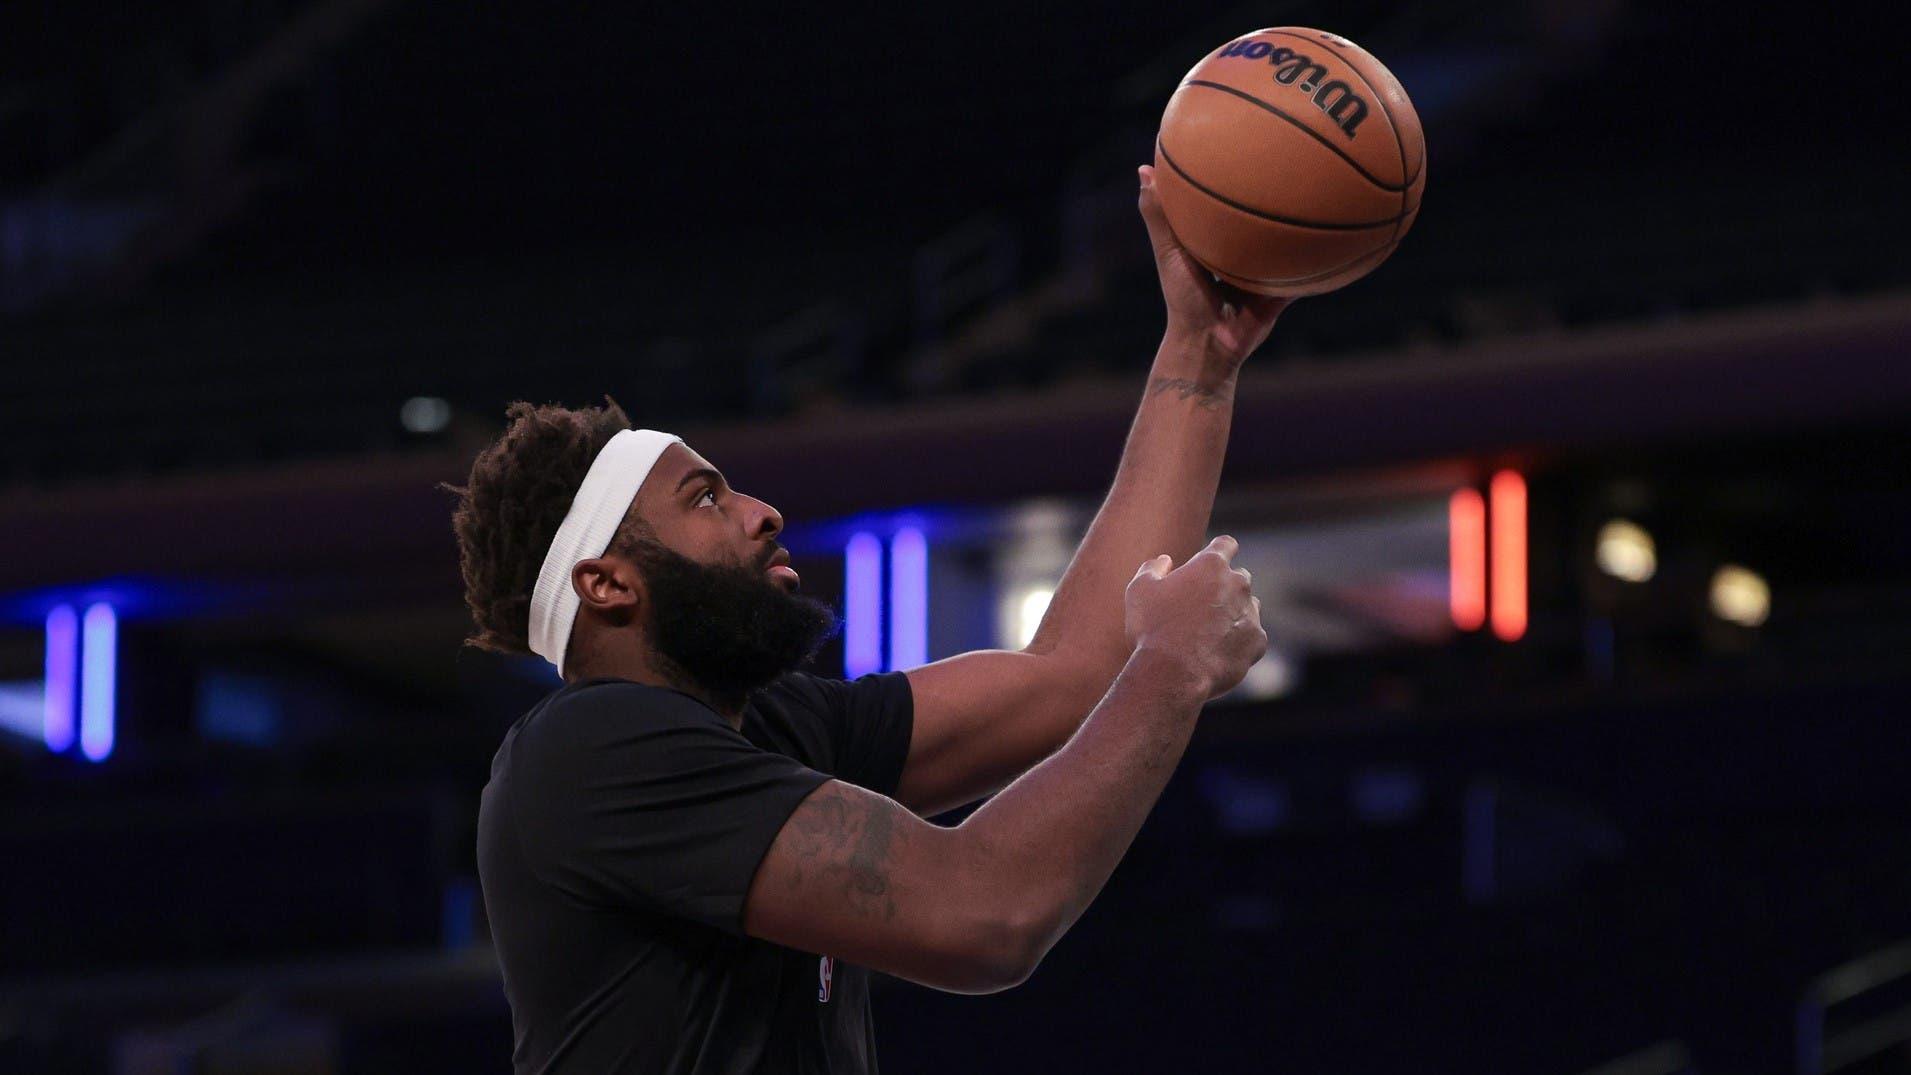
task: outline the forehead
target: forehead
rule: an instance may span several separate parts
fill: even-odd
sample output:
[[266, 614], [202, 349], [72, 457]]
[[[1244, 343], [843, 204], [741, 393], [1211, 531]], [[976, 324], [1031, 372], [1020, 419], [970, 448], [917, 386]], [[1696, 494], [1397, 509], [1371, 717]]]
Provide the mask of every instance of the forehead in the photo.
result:
[[714, 469], [711, 463], [701, 455], [680, 442], [673, 442], [666, 448], [645, 480], [636, 498], [637, 505], [655, 505], [664, 503], [672, 499], [684, 477], [698, 470], [707, 468]]

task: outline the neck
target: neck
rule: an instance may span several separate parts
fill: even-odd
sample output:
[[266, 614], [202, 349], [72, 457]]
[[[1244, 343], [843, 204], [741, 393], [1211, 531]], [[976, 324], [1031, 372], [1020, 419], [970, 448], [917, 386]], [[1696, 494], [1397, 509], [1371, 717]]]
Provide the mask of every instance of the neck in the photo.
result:
[[733, 727], [740, 727], [745, 698], [717, 694], [697, 683], [672, 661], [645, 645], [637, 644], [609, 647], [585, 644], [581, 631], [574, 639], [566, 660], [566, 681], [573, 681], [597, 677], [611, 677], [650, 686], [669, 688], [687, 694], [704, 703], [721, 716]]

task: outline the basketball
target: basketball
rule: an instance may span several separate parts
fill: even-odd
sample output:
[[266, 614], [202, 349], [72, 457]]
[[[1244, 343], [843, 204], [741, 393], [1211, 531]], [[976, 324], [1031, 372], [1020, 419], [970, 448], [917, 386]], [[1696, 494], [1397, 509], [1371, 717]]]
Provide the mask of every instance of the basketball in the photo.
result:
[[1421, 123], [1401, 84], [1378, 60], [1343, 37], [1307, 27], [1280, 27], [1253, 31], [1209, 54], [1188, 73], [1167, 103], [1155, 145], [1157, 194], [1179, 241], [1219, 279], [1249, 292], [1297, 298], [1332, 291], [1361, 278], [1385, 261], [1409, 230], [1418, 212], [1425, 183], [1425, 146]]

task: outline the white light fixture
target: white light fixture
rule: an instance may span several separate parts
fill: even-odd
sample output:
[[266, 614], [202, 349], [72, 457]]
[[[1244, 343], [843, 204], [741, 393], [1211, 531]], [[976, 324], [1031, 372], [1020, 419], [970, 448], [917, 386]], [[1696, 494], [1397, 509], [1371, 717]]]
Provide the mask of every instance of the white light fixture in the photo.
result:
[[449, 424], [452, 412], [449, 402], [443, 398], [419, 396], [407, 399], [401, 407], [400, 422], [406, 431], [416, 434], [431, 434], [443, 431]]
[[1595, 560], [1598, 567], [1607, 574], [1628, 582], [1642, 583], [1651, 579], [1656, 572], [1656, 549], [1651, 535], [1638, 525], [1624, 519], [1614, 519], [1601, 527], [1596, 539]]
[[1292, 656], [1271, 645], [1265, 655], [1248, 669], [1241, 683], [1230, 694], [1241, 698], [1261, 700], [1276, 698], [1292, 693], [1299, 684], [1299, 669]]
[[1024, 649], [1033, 639], [1054, 594], [1054, 584], [1041, 584], [1020, 589], [1010, 594], [1007, 605], [1008, 613], [1008, 631], [1004, 643], [1007, 649]]
[[1710, 588], [1710, 601], [1712, 612], [1721, 619], [1747, 627], [1756, 627], [1766, 621], [1770, 611], [1770, 589], [1765, 579], [1749, 569], [1738, 565], [1726, 565], [1719, 568], [1712, 578]]

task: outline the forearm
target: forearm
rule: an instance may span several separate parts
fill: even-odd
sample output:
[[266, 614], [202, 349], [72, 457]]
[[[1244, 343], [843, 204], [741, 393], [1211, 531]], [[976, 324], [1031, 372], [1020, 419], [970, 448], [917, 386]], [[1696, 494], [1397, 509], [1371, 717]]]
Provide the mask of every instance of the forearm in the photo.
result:
[[925, 984], [958, 991], [993, 991], [1022, 982], [1096, 896], [1125, 852], [1179, 762], [1204, 700], [1236, 684], [1268, 644], [1245, 573], [1230, 566], [1238, 544], [1224, 535], [1171, 573], [1160, 558], [1140, 565], [1124, 594], [1125, 624], [1132, 624], [1136, 647], [1113, 684], [1070, 740], [955, 828], [931, 826], [896, 801], [840, 781], [828, 781], [802, 802], [785, 822], [751, 882], [744, 919], [745, 932], [789, 947], [832, 954]]
[[1161, 343], [1109, 491], [1062, 578], [1028, 651], [1061, 656], [1083, 671], [1083, 681], [1100, 687], [1122, 668], [1129, 651], [1123, 632], [1122, 597], [1138, 563], [1166, 552], [1178, 565], [1203, 546], [1230, 432], [1238, 365], [1210, 352], [1200, 340], [1169, 336]]
[[1030, 968], [1071, 926], [1100, 891], [1154, 805], [1184, 751], [1206, 694], [1184, 665], [1148, 650], [1135, 650], [1103, 699], [1066, 745], [1004, 789], [954, 831], [970, 883], [978, 886], [971, 900], [997, 905], [996, 920], [1012, 922]]

